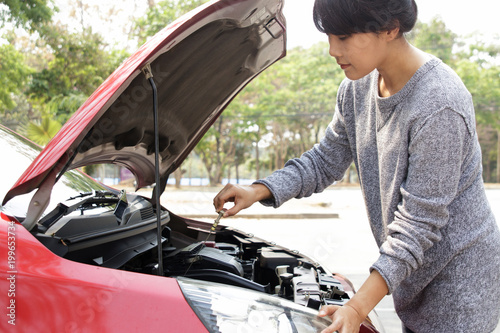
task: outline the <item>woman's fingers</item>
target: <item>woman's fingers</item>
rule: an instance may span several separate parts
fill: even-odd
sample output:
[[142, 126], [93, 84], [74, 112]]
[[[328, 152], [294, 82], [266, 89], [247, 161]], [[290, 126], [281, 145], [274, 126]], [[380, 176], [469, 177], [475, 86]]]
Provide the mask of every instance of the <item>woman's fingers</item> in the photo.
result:
[[[320, 310], [318, 315], [321, 317], [329, 316], [333, 318], [334, 313], [341, 308], [339, 307], [341, 306], [330, 305], [326, 305], [328, 306], [323, 306]], [[332, 324], [322, 331], [321, 333], [334, 333], [339, 332], [340, 326], [338, 322], [334, 321], [333, 320]]]
[[265, 185], [259, 184], [253, 184], [249, 186], [243, 186], [232, 184], [227, 184], [215, 197], [213, 203], [217, 212], [224, 208], [224, 204], [228, 202], [234, 202], [234, 206], [230, 208], [225, 212], [224, 217], [236, 215], [241, 210], [249, 207], [256, 202], [262, 200], [272, 197], [270, 190]]
[[320, 317], [329, 316], [332, 318], [332, 324], [322, 331], [321, 333], [332, 333], [336, 332], [341, 333], [358, 333], [360, 328], [361, 322], [357, 313], [352, 307], [348, 306], [337, 306], [332, 305], [328, 306], [325, 306], [320, 310], [319, 315]]
[[234, 202], [234, 206], [230, 208], [224, 213], [224, 217], [232, 216], [237, 214], [241, 210], [250, 206], [254, 202], [250, 202], [248, 198], [250, 196], [247, 189], [241, 186], [231, 184], [227, 184], [215, 197], [213, 203], [216, 211], [222, 210], [227, 202]]
[[324, 306], [320, 309], [319, 314], [320, 317], [329, 316], [333, 315], [340, 307], [341, 306], [331, 305], [328, 305]]

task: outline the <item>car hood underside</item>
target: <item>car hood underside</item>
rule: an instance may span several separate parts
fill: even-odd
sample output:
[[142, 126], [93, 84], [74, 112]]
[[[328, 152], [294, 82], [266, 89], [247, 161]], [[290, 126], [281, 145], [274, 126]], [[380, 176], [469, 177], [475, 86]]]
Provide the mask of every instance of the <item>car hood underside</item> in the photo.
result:
[[[135, 176], [138, 189], [155, 183], [155, 150], [153, 85], [157, 88], [160, 184], [156, 187], [162, 192], [169, 175], [180, 165], [229, 103], [244, 86], [266, 68], [284, 56], [286, 47], [285, 20], [282, 13], [283, 0], [221, 0], [211, 2], [180, 18], [153, 37], [115, 71], [89, 98], [63, 127], [20, 178], [4, 198], [3, 204], [18, 195], [28, 193], [38, 188], [28, 210], [28, 220], [36, 221], [47, 205], [52, 187], [65, 171], [87, 165], [112, 163], [128, 168]], [[148, 74], [152, 74], [152, 83]]]

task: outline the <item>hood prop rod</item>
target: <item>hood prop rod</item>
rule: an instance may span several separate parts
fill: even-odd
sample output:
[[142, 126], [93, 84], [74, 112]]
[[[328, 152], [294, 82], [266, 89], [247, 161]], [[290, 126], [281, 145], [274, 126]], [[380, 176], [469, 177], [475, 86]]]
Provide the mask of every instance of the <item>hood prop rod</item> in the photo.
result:
[[142, 71], [149, 82], [151, 86], [153, 93], [153, 104], [154, 126], [155, 152], [155, 189], [158, 189], [155, 192], [156, 209], [157, 227], [157, 240], [158, 262], [158, 275], [163, 277], [163, 258], [162, 241], [161, 218], [160, 190], [157, 188], [161, 185], [160, 181], [159, 162], [159, 140], [158, 117], [158, 106], [157, 89], [153, 77], [150, 64], [149, 63], [141, 69]]

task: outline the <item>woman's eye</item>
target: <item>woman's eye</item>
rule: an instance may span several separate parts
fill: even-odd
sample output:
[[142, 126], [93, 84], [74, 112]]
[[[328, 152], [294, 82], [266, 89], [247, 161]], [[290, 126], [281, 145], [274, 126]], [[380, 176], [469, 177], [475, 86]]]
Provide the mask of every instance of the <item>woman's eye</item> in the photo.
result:
[[350, 35], [341, 35], [337, 37], [339, 38], [338, 39], [342, 41], [347, 39], [349, 36]]

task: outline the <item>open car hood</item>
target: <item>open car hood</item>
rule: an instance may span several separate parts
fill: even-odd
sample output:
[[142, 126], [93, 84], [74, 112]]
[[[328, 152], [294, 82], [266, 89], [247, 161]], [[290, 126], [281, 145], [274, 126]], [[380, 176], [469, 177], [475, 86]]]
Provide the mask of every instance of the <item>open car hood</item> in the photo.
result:
[[155, 180], [155, 157], [153, 115], [153, 94], [151, 86], [143, 72], [149, 65], [158, 91], [160, 175], [163, 187], [168, 177], [183, 161], [237, 93], [259, 73], [285, 55], [286, 45], [285, 22], [282, 12], [283, 0], [219, 0], [210, 2], [185, 15], [158, 33], [127, 60], [92, 94], [34, 161], [5, 196], [3, 204], [15, 196], [28, 193], [38, 188], [28, 209], [29, 215], [40, 215], [48, 203], [52, 186], [61, 174], [68, 170], [91, 164], [113, 163], [128, 168], [135, 176], [138, 188], [153, 184]]

